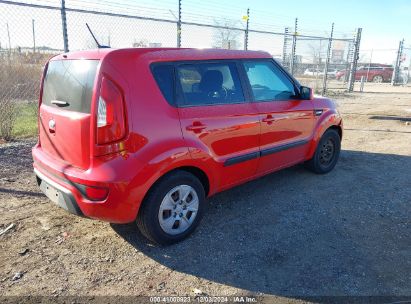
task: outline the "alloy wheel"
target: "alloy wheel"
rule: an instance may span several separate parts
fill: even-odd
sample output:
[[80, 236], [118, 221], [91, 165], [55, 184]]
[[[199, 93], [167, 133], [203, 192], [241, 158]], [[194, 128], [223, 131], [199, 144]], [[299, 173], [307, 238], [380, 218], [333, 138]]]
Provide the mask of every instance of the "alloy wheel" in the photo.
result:
[[179, 185], [170, 190], [163, 199], [159, 209], [158, 217], [160, 225], [164, 232], [171, 235], [174, 235], [182, 233], [188, 229], [193, 223], [197, 215], [199, 206], [199, 198], [194, 188], [188, 185]]

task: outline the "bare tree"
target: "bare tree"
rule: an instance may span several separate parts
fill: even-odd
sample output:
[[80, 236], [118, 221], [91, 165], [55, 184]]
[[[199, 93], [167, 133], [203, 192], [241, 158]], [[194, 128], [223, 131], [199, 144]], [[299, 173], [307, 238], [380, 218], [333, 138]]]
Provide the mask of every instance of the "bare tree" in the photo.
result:
[[214, 37], [214, 48], [237, 49], [238, 47], [238, 38], [241, 32], [232, 28], [238, 28], [238, 22], [233, 20], [225, 19], [221, 20], [214, 20], [214, 25], [218, 28], [215, 28]]
[[138, 47], [143, 48], [148, 46], [148, 41], [145, 39], [141, 39], [138, 41], [134, 40], [133, 44], [132, 45], [133, 47], [140, 48]]
[[320, 55], [320, 51], [318, 45], [308, 44], [309, 52], [310, 58], [311, 56], [312, 61], [314, 64], [318, 64], [319, 63]]
[[321, 64], [322, 62], [322, 54], [326, 53], [326, 43], [322, 43], [321, 39], [320, 41], [316, 41], [316, 43], [311, 43], [307, 44], [309, 55], [312, 59], [313, 64]]

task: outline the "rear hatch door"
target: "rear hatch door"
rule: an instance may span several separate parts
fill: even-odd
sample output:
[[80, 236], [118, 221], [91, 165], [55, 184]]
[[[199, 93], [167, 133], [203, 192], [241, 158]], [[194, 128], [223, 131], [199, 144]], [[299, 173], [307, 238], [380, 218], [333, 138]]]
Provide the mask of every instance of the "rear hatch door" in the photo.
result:
[[53, 60], [49, 62], [43, 84], [43, 90], [39, 112], [39, 134], [40, 144], [44, 152], [58, 161], [64, 162], [68, 165], [83, 169], [87, 169], [90, 164], [90, 145], [92, 140], [91, 123], [91, 112], [94, 87], [99, 60], [79, 60]]

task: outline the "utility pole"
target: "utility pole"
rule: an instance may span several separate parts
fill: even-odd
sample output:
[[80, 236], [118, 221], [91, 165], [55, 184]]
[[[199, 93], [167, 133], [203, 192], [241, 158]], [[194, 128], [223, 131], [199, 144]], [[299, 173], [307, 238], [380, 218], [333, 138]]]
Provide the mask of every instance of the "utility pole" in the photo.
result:
[[298, 18], [295, 19], [295, 24], [293, 37], [292, 50], [291, 59], [290, 74], [294, 76], [295, 69], [296, 45], [297, 38], [298, 32], [297, 33], [298, 27]]
[[283, 50], [282, 63], [285, 68], [287, 65], [287, 55], [288, 51], [289, 33], [289, 28], [285, 26], [284, 33]]
[[62, 24], [63, 38], [64, 48], [64, 52], [69, 52], [68, 39], [67, 28], [66, 9], [65, 4], [65, 0], [61, 0], [61, 16]]
[[32, 19], [32, 27], [33, 43], [33, 53], [37, 52], [36, 51], [36, 47], [35, 32], [35, 21], [36, 20]]
[[[322, 95], [325, 95], [327, 91], [327, 84], [328, 70], [331, 54], [332, 44], [333, 40], [334, 24], [335, 23], [332, 23], [331, 32], [328, 45], [327, 54], [324, 71], [323, 80], [323, 86]], [[320, 49], [321, 51], [321, 48]]]
[[349, 79], [348, 92], [353, 92], [355, 80], [355, 76], [357, 68], [358, 58], [359, 60], [359, 54], [360, 44], [361, 40], [362, 28], [358, 28], [357, 31], [355, 40], [355, 44], [353, 58], [351, 65]]
[[247, 50], [248, 48], [248, 42], [249, 26], [249, 17], [250, 15], [249, 10], [250, 12], [249, 8], [247, 8], [246, 23], [245, 37], [244, 42], [244, 50]]
[[355, 36], [354, 36], [352, 41], [349, 41], [347, 51], [346, 62], [346, 66], [345, 68], [346, 72], [344, 75], [344, 84], [347, 84], [349, 79], [351, 62], [352, 62], [353, 58], [353, 54], [354, 50], [353, 49], [355, 45]]
[[368, 67], [367, 71], [366, 80], [364, 81], [368, 82], [369, 81], [369, 77], [370, 67], [372, 63], [373, 53], [373, 49], [371, 49], [370, 58]]
[[9, 27], [8, 23], [6, 23], [7, 31], [8, 39], [9, 49], [9, 53], [11, 53], [11, 43], [10, 34]]
[[399, 76], [401, 62], [403, 50], [404, 40], [403, 38], [399, 43], [399, 47], [397, 52], [397, 56], [395, 65], [392, 79], [391, 80], [391, 85], [393, 85], [393, 86], [397, 84]]
[[177, 30], [177, 47], [180, 48], [181, 48], [181, 14], [181, 0], [178, 0], [178, 13]]
[[408, 84], [410, 77], [411, 63], [411, 58], [410, 60], [407, 73], [407, 79], [406, 83]]

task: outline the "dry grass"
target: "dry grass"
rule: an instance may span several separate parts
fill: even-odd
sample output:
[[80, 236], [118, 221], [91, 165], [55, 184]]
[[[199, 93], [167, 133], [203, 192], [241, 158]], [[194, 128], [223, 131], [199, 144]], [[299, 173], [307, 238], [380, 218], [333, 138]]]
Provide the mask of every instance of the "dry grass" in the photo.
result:
[[12, 133], [16, 119], [17, 113], [17, 105], [15, 101], [8, 99], [10, 100], [1, 100], [0, 103], [0, 137], [7, 141], [8, 140], [12, 139]]
[[50, 55], [48, 54], [35, 54], [14, 53], [0, 57], [0, 138], [6, 140], [10, 140], [16, 137], [27, 137], [34, 136], [37, 131], [36, 117], [37, 115], [36, 108], [39, 92], [39, 86], [44, 63]]

